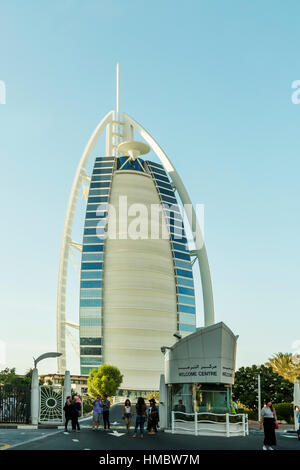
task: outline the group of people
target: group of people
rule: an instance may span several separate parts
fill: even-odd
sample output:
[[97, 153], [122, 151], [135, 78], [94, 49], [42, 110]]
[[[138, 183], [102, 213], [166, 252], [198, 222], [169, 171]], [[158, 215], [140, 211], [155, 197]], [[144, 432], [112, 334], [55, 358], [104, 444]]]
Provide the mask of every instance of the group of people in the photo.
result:
[[[134, 433], [132, 437], [136, 438], [139, 428], [140, 430], [140, 437], [143, 438], [144, 436], [144, 432], [145, 422], [147, 422], [147, 430], [149, 435], [154, 435], [157, 431], [159, 420], [159, 411], [154, 398], [149, 400], [149, 406], [148, 411], [144, 398], [139, 397], [136, 404], [135, 409], [136, 418], [135, 425]], [[126, 399], [123, 407], [122, 416], [125, 422], [126, 426], [126, 432], [129, 433], [130, 431], [130, 424], [132, 419], [134, 415], [134, 411], [129, 399]]]
[[[147, 430], [150, 435], [154, 435], [157, 431], [159, 416], [158, 408], [153, 397], [149, 402], [149, 406], [148, 411], [144, 398], [140, 397], [137, 401], [135, 408], [135, 413], [130, 400], [126, 399], [122, 409], [122, 419], [124, 420], [126, 427], [126, 432], [130, 433], [130, 424], [135, 414], [136, 416], [135, 427], [133, 437], [136, 437], [139, 429], [141, 438], [143, 438], [144, 434], [145, 422], [147, 422]], [[110, 402], [105, 394], [102, 399], [99, 394], [96, 399], [92, 401], [93, 409], [93, 415], [92, 428], [95, 432], [99, 427], [103, 419], [103, 426], [104, 430], [110, 430], [110, 424], [109, 418]]]
[[[135, 413], [132, 405], [130, 400], [126, 399], [122, 409], [122, 414], [126, 427], [126, 432], [130, 433], [130, 424], [135, 414], [136, 416], [133, 438], [137, 436], [138, 430], [140, 430], [140, 437], [143, 438], [144, 434], [145, 423], [147, 422], [147, 426], [148, 434], [152, 435], [156, 434], [159, 421], [159, 411], [154, 398], [150, 399], [148, 410], [144, 398], [140, 397], [137, 401], [135, 408]], [[263, 450], [272, 450], [276, 443], [276, 436], [275, 431], [278, 427], [276, 412], [271, 400], [267, 399], [265, 407], [261, 411], [260, 429], [264, 428], [264, 441]], [[93, 409], [93, 417], [92, 428], [94, 431], [99, 428], [102, 415], [104, 430], [110, 430], [109, 412], [110, 408], [110, 402], [105, 394], [102, 399], [99, 394], [96, 399], [92, 401]], [[78, 419], [81, 415], [82, 402], [78, 396], [74, 396], [73, 401], [71, 396], [67, 396], [65, 406], [64, 404], [65, 420], [65, 431], [68, 432], [68, 424], [70, 420], [72, 424], [72, 432], [80, 431], [80, 427]], [[185, 412], [185, 407], [180, 399], [178, 404], [173, 411]], [[294, 407], [298, 408], [299, 418], [299, 430], [300, 428], [300, 407]]]
[[[122, 409], [122, 419], [124, 420], [126, 427], [126, 432], [130, 433], [130, 424], [134, 415], [136, 416], [134, 433], [132, 437], [136, 437], [139, 429], [140, 431], [140, 437], [143, 438], [144, 436], [145, 423], [147, 422], [147, 426], [148, 434], [152, 435], [156, 434], [159, 421], [159, 411], [154, 398], [149, 400], [149, 407], [148, 410], [144, 398], [140, 397], [137, 401], [135, 408], [135, 412], [129, 399], [126, 399]], [[110, 406], [110, 402], [105, 394], [102, 398], [99, 394], [91, 403], [93, 407], [92, 416], [93, 414], [92, 430], [96, 431], [103, 420], [103, 426], [104, 430], [110, 430], [110, 424], [109, 416]], [[70, 420], [72, 424], [72, 432], [80, 431], [80, 427], [78, 419], [81, 415], [82, 404], [80, 398], [76, 395], [72, 401], [72, 397], [68, 396], [64, 405], [65, 419], [65, 432], [68, 432], [68, 424]]]
[[65, 416], [65, 432], [68, 432], [68, 424], [70, 420], [72, 424], [72, 430], [73, 432], [77, 431], [78, 432], [80, 431], [80, 427], [78, 419], [81, 415], [82, 402], [78, 396], [74, 396], [74, 400], [73, 401], [71, 396], [67, 396], [65, 404], [63, 410], [64, 408]]

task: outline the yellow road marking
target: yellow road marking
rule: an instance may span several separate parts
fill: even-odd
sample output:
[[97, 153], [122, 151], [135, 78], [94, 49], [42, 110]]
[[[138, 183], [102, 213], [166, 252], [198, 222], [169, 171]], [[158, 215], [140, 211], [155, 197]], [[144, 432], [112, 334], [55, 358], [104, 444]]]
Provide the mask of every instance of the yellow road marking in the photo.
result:
[[7, 444], [3, 444], [2, 447], [0, 442], [0, 450], [10, 447], [11, 446]]

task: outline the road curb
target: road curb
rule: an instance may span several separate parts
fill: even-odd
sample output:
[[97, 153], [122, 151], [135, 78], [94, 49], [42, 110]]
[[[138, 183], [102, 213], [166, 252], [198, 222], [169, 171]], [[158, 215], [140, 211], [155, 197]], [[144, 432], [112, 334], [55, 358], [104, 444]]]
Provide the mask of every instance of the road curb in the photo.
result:
[[[36, 425], [28, 424], [12, 424], [8, 423], [4, 424], [0, 423], [0, 430], [3, 429], [16, 429], [27, 430], [48, 429], [56, 429], [60, 430], [64, 429], [64, 425], [62, 424], [40, 424]], [[79, 423], [87, 420], [93, 416], [89, 414], [79, 419]]]

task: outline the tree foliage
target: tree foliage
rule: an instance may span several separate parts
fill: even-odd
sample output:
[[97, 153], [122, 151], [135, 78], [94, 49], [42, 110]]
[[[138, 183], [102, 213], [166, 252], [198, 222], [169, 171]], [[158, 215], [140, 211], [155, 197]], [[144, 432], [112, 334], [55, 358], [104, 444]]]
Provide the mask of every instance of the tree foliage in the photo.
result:
[[291, 353], [277, 353], [272, 356], [265, 365], [272, 368], [274, 372], [280, 375], [290, 382], [294, 383], [295, 379], [300, 379], [300, 364], [294, 361]]
[[258, 406], [258, 374], [260, 374], [261, 379], [261, 391], [262, 405], [263, 401], [270, 398], [275, 403], [290, 403], [293, 399], [293, 384], [275, 372], [271, 367], [253, 365], [250, 367], [241, 367], [235, 374], [235, 381], [232, 392], [233, 399], [239, 402], [251, 410], [256, 410]]
[[114, 366], [104, 364], [98, 368], [91, 370], [89, 375], [88, 382], [88, 394], [95, 398], [98, 395], [106, 395], [111, 397], [115, 395], [122, 382], [123, 378], [118, 368]]
[[154, 398], [157, 404], [159, 401], [159, 391], [154, 391], [152, 392], [151, 392], [146, 395], [146, 399], [149, 401], [150, 399]]
[[[5, 387], [9, 387], [10, 389], [17, 388], [31, 388], [32, 369], [29, 369], [27, 373], [23, 376], [16, 375], [15, 368], [11, 369], [7, 368], [0, 371], [0, 385], [4, 385]], [[40, 379], [40, 384], [41, 386], [42, 382]]]
[[0, 384], [3, 385], [14, 385], [18, 378], [15, 372], [15, 368], [10, 369], [8, 368], [3, 369], [5, 370], [0, 371]]

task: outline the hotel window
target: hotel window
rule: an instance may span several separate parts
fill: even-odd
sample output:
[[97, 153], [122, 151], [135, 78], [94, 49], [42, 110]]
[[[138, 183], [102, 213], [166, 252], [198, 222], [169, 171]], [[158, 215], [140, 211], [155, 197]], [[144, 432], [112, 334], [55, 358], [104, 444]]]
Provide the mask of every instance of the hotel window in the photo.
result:
[[84, 245], [83, 248], [83, 252], [96, 252], [103, 251], [103, 243], [100, 244], [100, 239], [98, 245]]
[[80, 294], [81, 298], [101, 298], [102, 296], [102, 290], [101, 288], [99, 289], [82, 289], [80, 290]]
[[192, 279], [183, 278], [181, 277], [177, 277], [177, 283], [178, 285], [182, 285], [187, 286], [194, 287], [194, 283]]
[[152, 169], [153, 173], [153, 175], [154, 179], [158, 181], [162, 181], [170, 184], [170, 182], [168, 178], [167, 177], [156, 173], [156, 169]]
[[107, 196], [108, 195], [110, 191], [110, 187], [106, 187], [108, 188], [98, 189], [90, 189], [89, 193], [89, 197], [103, 196]]
[[81, 279], [102, 279], [103, 273], [103, 271], [98, 270], [96, 271], [82, 271], [81, 274]]
[[[100, 209], [96, 211], [98, 212], [87, 212], [86, 215], [86, 219], [98, 219], [102, 217], [106, 217], [107, 215], [106, 211], [100, 211]], [[86, 223], [85, 225], [87, 225]]]
[[115, 157], [110, 156], [108, 157], [96, 157], [95, 162], [106, 162], [110, 161], [114, 162], [115, 158]]
[[93, 175], [91, 179], [92, 182], [100, 182], [109, 181], [110, 183], [111, 179], [111, 175]]
[[196, 321], [195, 315], [181, 314], [180, 313], [179, 318], [180, 323], [190, 323], [194, 325], [195, 325], [195, 319]]
[[81, 337], [80, 340], [80, 345], [83, 346], [90, 346], [90, 345], [94, 346], [101, 345], [101, 338], [82, 337]]
[[86, 244], [97, 243], [101, 242], [102, 244], [102, 239], [100, 238], [99, 240], [98, 236], [85, 236], [83, 240], [83, 243]]
[[86, 280], [82, 281], [81, 282], [81, 288], [97, 288], [102, 287], [102, 281], [98, 280], [94, 280], [90, 281], [91, 280], [85, 281]]
[[177, 250], [182, 251], [188, 251], [188, 249], [186, 245], [187, 244], [181, 244], [177, 242], [173, 242], [173, 249], [179, 251]]
[[174, 197], [174, 191], [168, 190], [163, 188], [159, 188], [159, 192], [162, 194], [172, 196], [170, 197]]
[[102, 196], [94, 197], [90, 196], [88, 199], [88, 205], [90, 204], [103, 202], [107, 202], [108, 200], [108, 195], [104, 195], [106, 196]]
[[184, 253], [176, 251], [174, 251], [174, 254], [175, 258], [183, 259], [185, 260], [189, 260], [190, 262], [190, 254], [188, 253]]
[[186, 305], [183, 305], [179, 304], [178, 307], [178, 311], [182, 313], [188, 313], [193, 314], [197, 313], [195, 311], [195, 307], [190, 306]]
[[183, 324], [179, 324], [179, 330], [182, 331], [192, 332], [196, 331], [196, 327], [193, 325]]
[[85, 227], [98, 227], [99, 222], [101, 225], [101, 219], [97, 218], [98, 219], [90, 220], [86, 220], [85, 223]]
[[185, 287], [182, 287], [178, 286], [177, 289], [180, 294], [184, 294], [194, 296], [194, 289], [189, 289]]
[[85, 262], [86, 263], [82, 263], [82, 270], [99, 270], [103, 268], [103, 263]]
[[91, 189], [96, 188], [106, 188], [110, 187], [111, 183], [112, 182], [109, 181], [105, 182], [98, 182], [92, 183], [91, 181], [90, 186]]
[[180, 295], [178, 297], [178, 302], [179, 300], [180, 304], [184, 304], [195, 305], [195, 301], [194, 296], [192, 297], [187, 297]]
[[86, 365], [95, 366], [93, 365], [99, 366], [103, 363], [102, 362], [100, 358], [86, 357], [82, 357], [81, 359], [81, 363], [82, 365]]
[[193, 278], [193, 274], [192, 271], [184, 270], [180, 269], [176, 269], [177, 276], [192, 278]]
[[94, 307], [101, 306], [102, 300], [102, 299], [98, 298], [100, 299], [80, 299], [80, 307]]
[[175, 265], [180, 268], [187, 269], [191, 270], [192, 269], [191, 264], [191, 262], [179, 260], [175, 259]]
[[83, 355], [93, 355], [91, 356], [99, 355], [100, 357], [101, 353], [101, 348], [81, 347], [80, 350], [80, 354]]
[[101, 317], [102, 309], [100, 308], [81, 308], [80, 311], [80, 317], [92, 317], [99, 318]]

